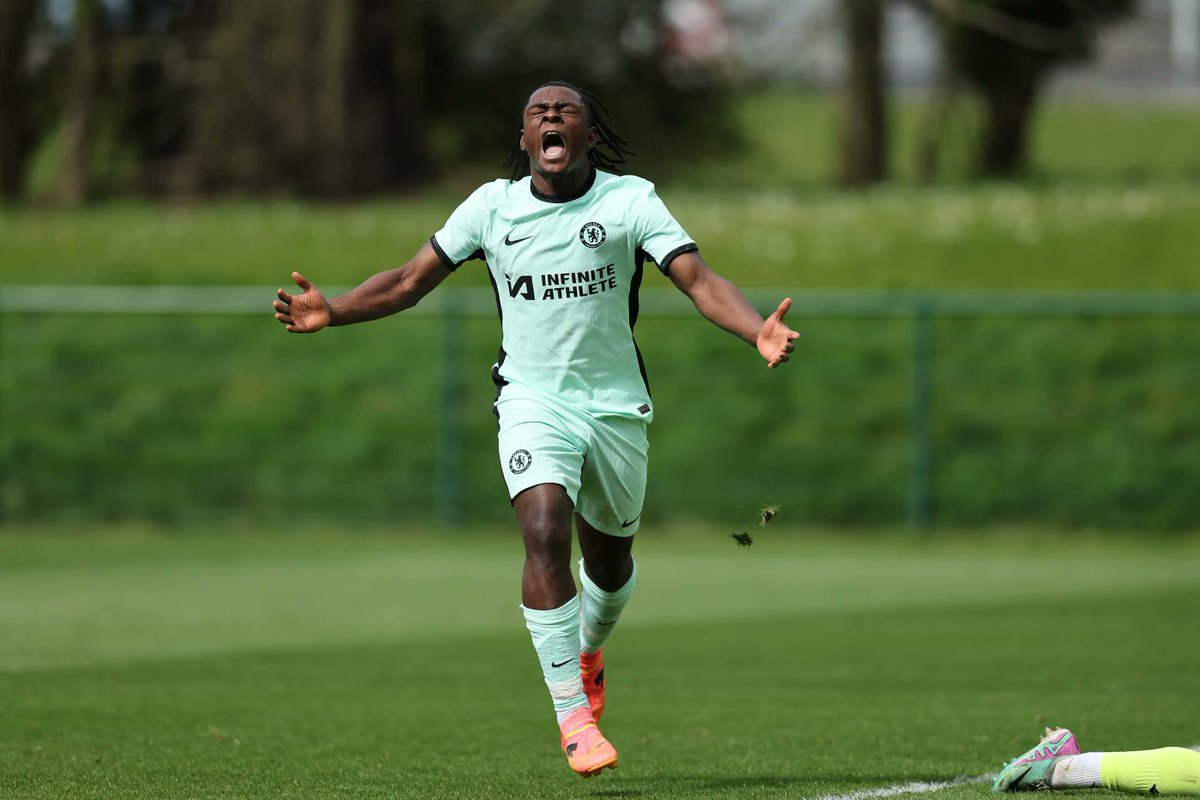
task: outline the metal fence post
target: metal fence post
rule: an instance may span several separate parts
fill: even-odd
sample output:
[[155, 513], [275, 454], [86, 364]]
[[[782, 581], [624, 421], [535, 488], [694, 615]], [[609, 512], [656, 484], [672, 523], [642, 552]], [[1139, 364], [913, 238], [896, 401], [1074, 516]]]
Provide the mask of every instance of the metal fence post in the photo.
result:
[[908, 523], [915, 527], [929, 527], [932, 523], [932, 409], [934, 342], [933, 319], [933, 301], [927, 297], [918, 297], [914, 303], [912, 317], [912, 348], [910, 418], [911, 456], [908, 509]]
[[436, 496], [438, 516], [443, 525], [451, 529], [459, 529], [463, 520], [462, 497], [462, 470], [463, 430], [462, 409], [464, 346], [463, 342], [466, 317], [460, 306], [460, 299], [455, 291], [449, 290], [442, 293], [441, 320], [441, 359], [436, 467]]

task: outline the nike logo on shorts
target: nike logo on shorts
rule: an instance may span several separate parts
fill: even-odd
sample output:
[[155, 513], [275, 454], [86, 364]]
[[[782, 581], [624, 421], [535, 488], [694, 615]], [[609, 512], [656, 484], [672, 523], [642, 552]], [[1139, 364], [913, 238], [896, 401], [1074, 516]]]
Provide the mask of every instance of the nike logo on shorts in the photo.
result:
[[623, 529], [627, 528], [634, 524], [640, 518], [640, 514], [631, 519], [627, 521], [622, 522], [621, 527]]

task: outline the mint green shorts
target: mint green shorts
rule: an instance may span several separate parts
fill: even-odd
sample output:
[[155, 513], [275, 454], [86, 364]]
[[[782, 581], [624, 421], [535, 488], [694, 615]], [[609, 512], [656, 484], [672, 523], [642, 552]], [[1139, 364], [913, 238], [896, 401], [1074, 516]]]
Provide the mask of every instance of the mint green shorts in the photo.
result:
[[592, 527], [613, 536], [632, 536], [638, 531], [645, 494], [648, 459], [647, 425], [644, 420], [613, 416], [595, 417], [546, 395], [512, 384], [505, 385], [494, 405], [499, 421], [498, 451], [501, 469], [511, 498], [536, 484], [551, 483], [563, 486], [577, 511]]

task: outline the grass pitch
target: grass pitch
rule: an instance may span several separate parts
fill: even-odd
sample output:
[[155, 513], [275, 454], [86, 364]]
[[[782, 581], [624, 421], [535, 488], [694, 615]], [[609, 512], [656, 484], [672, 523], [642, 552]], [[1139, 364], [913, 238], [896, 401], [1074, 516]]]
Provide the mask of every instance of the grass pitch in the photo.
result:
[[[621, 752], [621, 767], [587, 783], [570, 774], [559, 750], [551, 710], [517, 607], [521, 547], [512, 532], [450, 538], [307, 535], [6, 534], [0, 543], [0, 798], [803, 798], [987, 773], [1031, 743], [1043, 724], [1070, 724], [1088, 750], [1200, 744], [1194, 699], [1200, 664], [1200, 540], [1043, 539], [1029, 532], [970, 537], [843, 537], [773, 527], [756, 533], [756, 545], [740, 549], [720, 530], [646, 531], [638, 544], [640, 587], [607, 649], [610, 701], [603, 728]], [[938, 791], [939, 798], [983, 797], [989, 787], [980, 781]]]

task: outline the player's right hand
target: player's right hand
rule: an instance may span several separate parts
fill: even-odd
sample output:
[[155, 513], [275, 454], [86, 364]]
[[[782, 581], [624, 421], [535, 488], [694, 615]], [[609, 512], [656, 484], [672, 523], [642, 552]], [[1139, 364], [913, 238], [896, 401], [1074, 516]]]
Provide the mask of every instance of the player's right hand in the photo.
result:
[[298, 272], [292, 272], [292, 278], [303, 291], [299, 294], [289, 294], [282, 289], [278, 289], [278, 299], [274, 301], [275, 318], [285, 325], [287, 331], [295, 333], [314, 333], [327, 326], [331, 318], [331, 311], [329, 303], [318, 287], [311, 283]]

